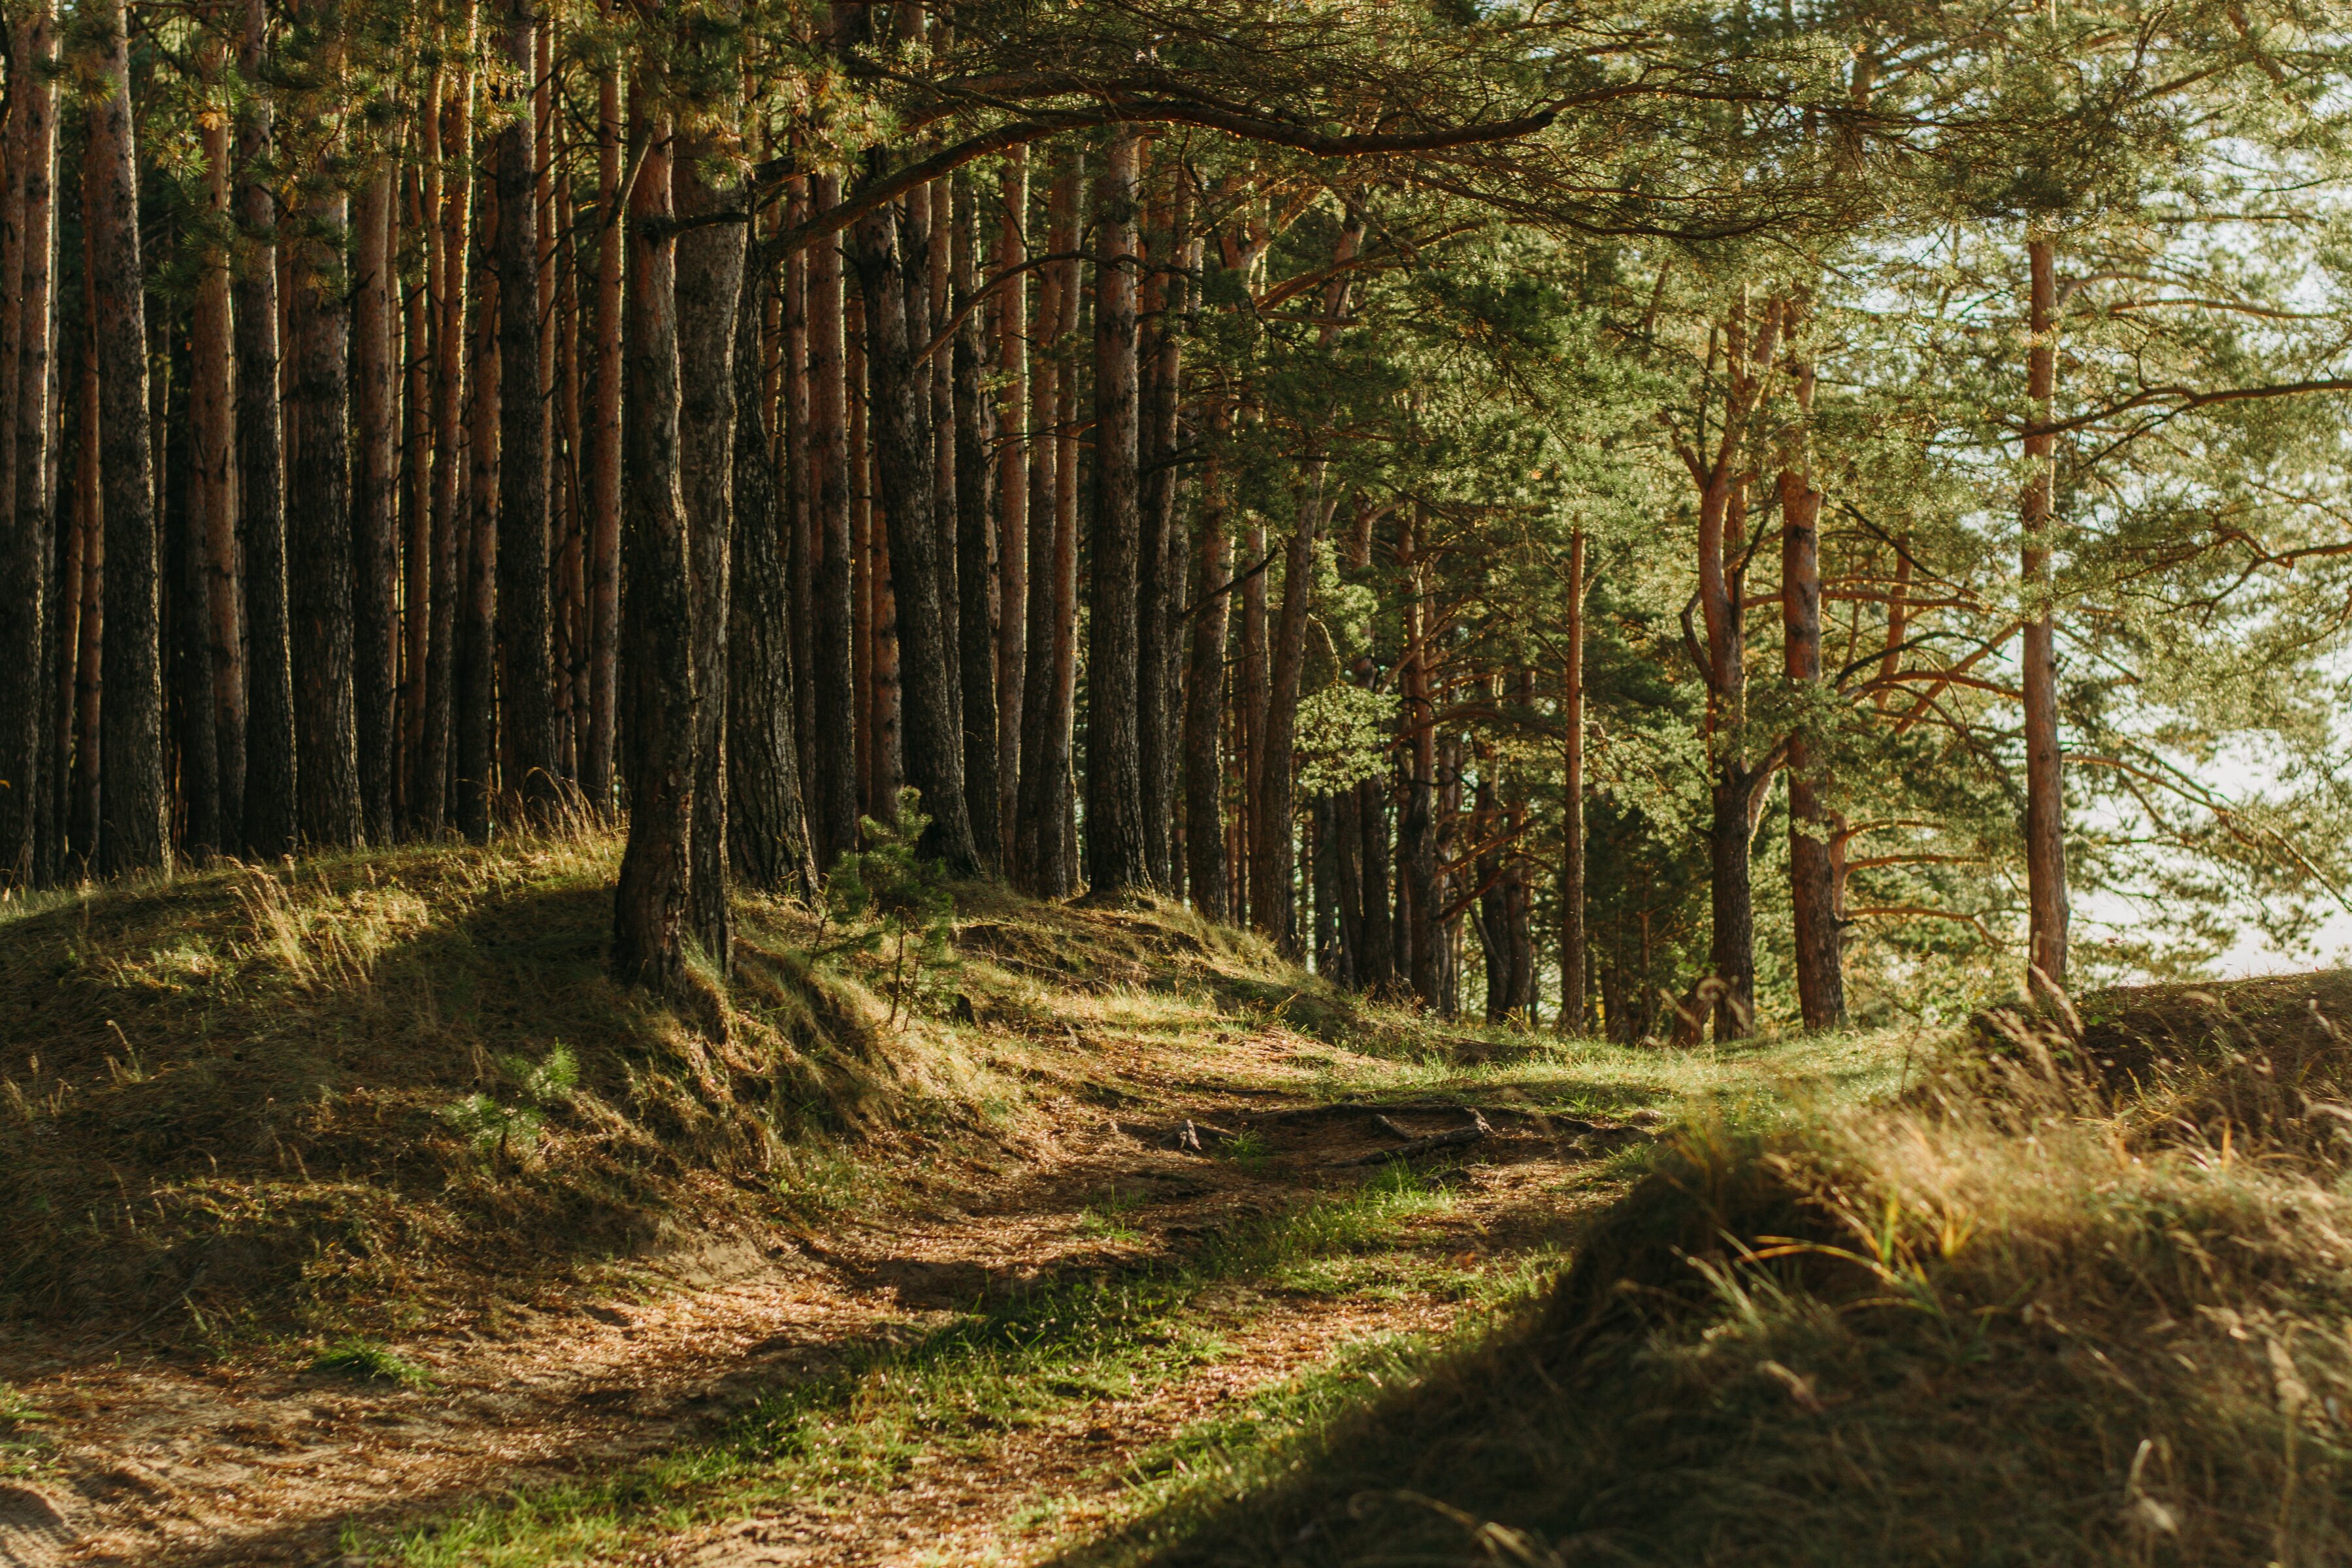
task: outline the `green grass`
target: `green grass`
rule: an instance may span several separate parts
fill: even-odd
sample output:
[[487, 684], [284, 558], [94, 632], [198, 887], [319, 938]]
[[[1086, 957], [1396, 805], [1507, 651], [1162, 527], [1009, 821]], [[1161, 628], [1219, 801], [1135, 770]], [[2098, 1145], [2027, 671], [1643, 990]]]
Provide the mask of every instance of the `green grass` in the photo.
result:
[[415, 1388], [429, 1387], [435, 1381], [428, 1370], [400, 1356], [383, 1345], [366, 1341], [346, 1340], [322, 1349], [310, 1363], [311, 1372], [337, 1374], [362, 1381], [383, 1382]]
[[619, 1554], [667, 1533], [785, 1502], [805, 1507], [837, 1506], [887, 1486], [919, 1454], [971, 1454], [1072, 1406], [1137, 1394], [1220, 1355], [1221, 1312], [1202, 1299], [1204, 1285], [1268, 1279], [1307, 1259], [1391, 1247], [1412, 1219], [1440, 1211], [1453, 1202], [1444, 1190], [1404, 1171], [1383, 1172], [1355, 1191], [1229, 1230], [1181, 1262], [1126, 1276], [1045, 1288], [900, 1343], [883, 1339], [853, 1350], [828, 1373], [774, 1391], [739, 1417], [720, 1440], [661, 1456], [604, 1476], [483, 1502], [390, 1540], [348, 1543], [417, 1568], [509, 1568]]

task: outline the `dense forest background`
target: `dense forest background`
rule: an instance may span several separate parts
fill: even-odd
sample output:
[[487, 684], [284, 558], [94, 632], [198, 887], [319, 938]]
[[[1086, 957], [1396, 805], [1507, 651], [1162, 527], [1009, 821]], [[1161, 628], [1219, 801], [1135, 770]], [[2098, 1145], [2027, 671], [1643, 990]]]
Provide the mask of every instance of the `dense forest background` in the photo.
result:
[[2123, 973], [2195, 974], [2250, 927], [2288, 952], [2351, 903], [2345, 631], [2352, 617], [2352, 218], [2346, 208], [2348, 18], [2297, 0], [1744, 5], [625, 2], [10, 4], [0, 290], [0, 874], [16, 889], [585, 816], [626, 819], [614, 960], [656, 987], [727, 956], [730, 885], [813, 900], [844, 854], [911, 840], [950, 877], [1000, 876], [1038, 896], [1160, 894], [1260, 929], [1341, 984], [1629, 1039], [1948, 1012], [1997, 994]]

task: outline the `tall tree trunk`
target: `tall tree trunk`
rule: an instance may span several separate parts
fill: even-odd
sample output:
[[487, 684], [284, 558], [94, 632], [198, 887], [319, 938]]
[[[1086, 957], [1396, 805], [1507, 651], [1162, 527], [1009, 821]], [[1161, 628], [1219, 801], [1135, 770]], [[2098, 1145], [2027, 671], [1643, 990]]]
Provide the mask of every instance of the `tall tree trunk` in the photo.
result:
[[[812, 531], [817, 556], [811, 666], [801, 678], [814, 688], [814, 768], [809, 783], [812, 829], [819, 868], [829, 869], [841, 855], [856, 848], [859, 797], [856, 748], [858, 695], [853, 670], [854, 488], [848, 439], [842, 258], [838, 237], [825, 237], [812, 247], [808, 272], [811, 490], [814, 510]], [[814, 204], [820, 213], [838, 204], [840, 193], [837, 176], [817, 176]]]
[[[59, 858], [54, 803], [58, 784], [50, 744], [55, 727], [44, 723], [64, 664], [63, 622], [68, 611], [54, 565], [58, 553], [50, 473], [56, 407], [51, 357], [55, 237], [56, 83], [47, 71], [54, 58], [52, 8], [47, 0], [38, 0], [12, 39], [13, 58], [23, 75], [10, 95], [10, 153], [19, 184], [21, 255], [18, 287], [22, 310], [15, 428], [11, 436], [16, 474], [13, 500], [15, 537], [30, 551], [36, 579], [51, 585], [47, 604], [37, 605], [31, 626], [31, 669], [41, 687], [29, 696], [34, 751], [19, 760], [28, 820], [24, 829], [0, 837], [8, 865], [44, 883], [54, 877]], [[10, 655], [28, 650], [12, 643]]]
[[1354, 968], [1355, 984], [1362, 990], [1376, 993], [1391, 987], [1395, 978], [1394, 931], [1390, 901], [1390, 867], [1391, 856], [1388, 829], [1386, 789], [1382, 779], [1361, 780], [1357, 785], [1353, 818], [1360, 839], [1355, 859], [1360, 879], [1361, 936]]
[[[54, 88], [39, 75], [47, 52], [48, 13], [45, 4], [11, 29], [12, 79], [5, 134], [6, 171], [0, 221], [0, 494], [8, 525], [0, 539], [0, 889], [26, 887], [37, 879], [49, 693], [45, 679], [45, 622], [53, 618], [48, 589], [54, 548], [42, 478], [46, 423], [48, 200]], [[26, 418], [27, 401], [35, 404], [36, 417]]]
[[1405, 971], [1412, 990], [1425, 1006], [1442, 1009], [1444, 970], [1439, 902], [1437, 838], [1434, 816], [1437, 773], [1436, 723], [1423, 607], [1420, 602], [1419, 508], [1400, 519], [1399, 567], [1403, 583], [1402, 697], [1408, 767], [1398, 837], [1399, 915]]
[[[697, 773], [689, 857], [688, 923], [706, 953], [723, 973], [732, 961], [727, 885], [727, 742], [730, 569], [736, 418], [734, 351], [744, 258], [744, 235], [736, 225], [706, 223], [680, 233], [676, 247], [680, 403], [678, 437], [681, 494], [686, 509], [692, 571], [691, 619], [698, 718], [695, 742]], [[719, 138], [730, 129], [736, 109], [730, 104], [711, 130], [681, 134], [674, 174], [679, 217], [688, 221], [734, 206], [732, 185], [712, 184], [707, 170], [723, 153]]]
[[1213, 447], [1225, 435], [1226, 412], [1220, 406], [1213, 416], [1213, 450], [1203, 487], [1192, 602], [1189, 669], [1185, 690], [1183, 754], [1187, 878], [1192, 907], [1214, 921], [1228, 918], [1223, 809], [1225, 771], [1220, 745], [1231, 590], [1231, 545], [1222, 471]]
[[1584, 640], [1588, 585], [1586, 534], [1580, 529], [1570, 534], [1568, 616], [1561, 710], [1563, 728], [1561, 918], [1559, 954], [1561, 1001], [1557, 1031], [1564, 1037], [1577, 1034], [1587, 1026], [1587, 897], [1584, 798], [1585, 745]]
[[[592, 305], [591, 395], [587, 425], [586, 576], [589, 709], [581, 775], [583, 791], [601, 814], [612, 811], [617, 705], [622, 521], [623, 256], [625, 226], [622, 212], [621, 79], [617, 63], [599, 72], [595, 280]], [[614, 14], [614, 0], [601, 0], [601, 11], [609, 19]]]
[[[1026, 277], [1016, 273], [997, 288], [993, 300], [1000, 428], [1004, 434], [998, 465], [998, 821], [1000, 857], [1006, 873], [1019, 879], [1014, 857], [1026, 687], [1030, 537], [1029, 448], [1033, 428], [1028, 384]], [[999, 193], [1001, 207], [992, 269], [1001, 277], [1025, 264], [1028, 193], [1026, 147], [1013, 149], [1004, 160]]]
[[1318, 496], [1304, 505], [1286, 553], [1283, 599], [1270, 660], [1267, 698], [1259, 735], [1259, 789], [1254, 814], [1257, 831], [1252, 848], [1250, 900], [1253, 922], [1287, 956], [1298, 955], [1293, 883], [1295, 874], [1293, 741], [1304, 658], [1306, 630], [1314, 594], [1315, 546], [1326, 504]]
[[[1816, 721], [1808, 708], [1789, 744], [1790, 860], [1793, 934], [1801, 1012], [1808, 1029], [1827, 1029], [1843, 1023], [1845, 1009], [1832, 843], [1834, 828], [1819, 796], [1819, 773], [1807, 732]], [[1815, 698], [1822, 683], [1821, 595], [1818, 521], [1823, 494], [1812, 482], [1808, 434], [1800, 434], [1807, 447], [1777, 477], [1782, 526], [1781, 600], [1784, 637], [1784, 675], [1799, 693]], [[1796, 399], [1801, 419], [1810, 422], [1814, 387], [1813, 366], [1793, 353]], [[1790, 302], [1788, 337], [1795, 339], [1798, 304]]]
[[[428, 256], [423, 275], [404, 286], [403, 363], [404, 423], [401, 505], [404, 548], [403, 659], [397, 813], [401, 831], [414, 834], [420, 826], [417, 783], [425, 731], [426, 674], [430, 653], [433, 540], [431, 482], [433, 414], [435, 263], [439, 216], [426, 197], [421, 158], [410, 163], [404, 174], [404, 192], [410, 226]], [[437, 69], [431, 78], [418, 116], [419, 125], [429, 126], [439, 117], [440, 79]]]
[[733, 522], [728, 612], [730, 619], [727, 680], [730, 862], [732, 873], [757, 889], [814, 896], [817, 889], [802, 797], [790, 638], [790, 594], [774, 459], [766, 423], [760, 345], [763, 296], [759, 268], [743, 268], [732, 364], [737, 426], [733, 447]]
[[[438, 833], [447, 817], [453, 792], [462, 604], [467, 589], [470, 531], [467, 525], [466, 399], [467, 387], [467, 261], [471, 226], [470, 181], [467, 174], [471, 131], [472, 72], [462, 69], [426, 130], [428, 208], [439, 206], [437, 223], [428, 218], [435, 264], [436, 366], [433, 395], [435, 426], [431, 498], [433, 538], [429, 645], [424, 744], [413, 789], [420, 805], [419, 825], [427, 833]], [[471, 37], [474, 12], [468, 5], [466, 36]]]
[[[2020, 509], [2024, 536], [2021, 563], [2031, 616], [2023, 629], [2021, 657], [2027, 780], [2026, 838], [2029, 910], [2029, 989], [2037, 984], [2063, 992], [2067, 983], [2068, 908], [2064, 851], [2064, 809], [2056, 690], [2053, 559], [2049, 538], [2054, 517], [2055, 435], [2045, 433], [2028, 436], [2024, 454], [2029, 471]], [[2044, 427], [2052, 421], [2054, 404], [2057, 331], [2054, 241], [2042, 230], [2029, 237], [2030, 291], [2028, 395], [2034, 419]]]
[[[948, 713], [960, 780], [963, 778], [961, 574], [959, 558], [960, 514], [955, 490], [952, 348], [944, 345], [914, 364], [914, 374], [922, 385], [916, 397], [929, 438], [932, 510], [942, 642], [947, 650]], [[947, 181], [937, 181], [908, 193], [904, 205], [908, 225], [902, 237], [908, 263], [907, 327], [911, 354], [920, 354], [947, 320], [952, 264], [952, 199]], [[963, 791], [965, 817], [971, 820], [972, 797], [968, 786]]]
[[497, 268], [501, 226], [507, 217], [494, 178], [475, 182], [476, 232], [467, 329], [470, 373], [464, 447], [467, 461], [466, 504], [460, 527], [460, 572], [454, 712], [456, 816], [459, 829], [474, 841], [486, 840], [491, 832], [499, 782], [499, 734], [497, 718], [497, 563], [502, 457], [499, 447], [505, 366], [500, 330], [503, 300]]
[[101, 815], [99, 864], [110, 875], [168, 868], [170, 805], [164, 776], [157, 536], [153, 459], [148, 419], [147, 337], [127, 27], [123, 0], [100, 0], [93, 14], [94, 72], [107, 83], [109, 95], [89, 104], [83, 172], [82, 216], [89, 240], [100, 387], [100, 437], [106, 540], [104, 678], [101, 710]]
[[695, 773], [696, 691], [693, 679], [691, 563], [679, 476], [679, 368], [669, 113], [640, 77], [633, 95], [633, 134], [638, 168], [630, 197], [627, 279], [629, 519], [620, 667], [626, 682], [628, 835], [615, 896], [615, 966], [624, 978], [660, 991], [675, 991], [684, 981], [683, 941]]
[[[550, 320], [540, 234], [539, 145], [530, 88], [537, 77], [539, 18], [534, 0], [508, 0], [503, 46], [517, 79], [497, 149], [499, 373], [496, 616], [498, 702], [507, 790], [532, 816], [546, 814], [560, 796], [554, 739], [550, 575], [549, 416], [542, 322]], [[731, 309], [731, 290], [720, 309]]]
[[963, 791], [961, 745], [950, 689], [955, 656], [940, 599], [942, 571], [932, 483], [934, 458], [928, 417], [929, 377], [912, 357], [920, 345], [909, 342], [906, 295], [922, 276], [919, 260], [901, 247], [897, 215], [885, 208], [865, 216], [856, 225], [856, 264], [866, 304], [870, 401], [896, 603], [906, 776], [929, 818], [922, 852], [940, 858], [953, 876], [971, 876], [980, 869]]
[[[223, 849], [234, 848], [243, 842], [247, 699], [233, 468], [231, 259], [228, 250], [215, 242], [203, 251], [191, 335], [191, 521], [204, 532], [206, 573], [205, 596]], [[217, 234], [226, 234], [230, 215], [229, 127], [215, 114], [200, 122], [199, 134], [205, 156], [204, 206]], [[205, 79], [217, 81], [222, 46], [209, 39], [203, 47]]]
[[[1039, 897], [1065, 897], [1076, 887], [1076, 869], [1060, 826], [1069, 808], [1071, 735], [1075, 694], [1076, 506], [1074, 397], [1064, 359], [1077, 314], [1077, 262], [1049, 263], [1042, 281], [1035, 332], [1046, 347], [1034, 365], [1033, 421], [1045, 444], [1032, 459], [1029, 596], [1021, 780], [1014, 858], [1023, 888]], [[1046, 254], [1059, 258], [1076, 249], [1083, 155], [1071, 151], [1055, 172], [1048, 196]], [[1040, 550], [1040, 530], [1051, 548]]]
[[303, 654], [295, 666], [298, 820], [303, 838], [311, 845], [341, 847], [362, 839], [362, 810], [357, 760], [354, 701], [353, 536], [350, 490], [350, 289], [338, 253], [347, 220], [347, 198], [338, 190], [313, 196], [304, 215], [311, 236], [297, 247], [291, 279], [289, 351], [292, 359], [289, 458], [287, 471], [289, 592], [292, 637]]
[[1137, 138], [1131, 126], [1114, 127], [1096, 190], [1097, 241], [1094, 354], [1094, 505], [1088, 626], [1087, 862], [1092, 895], [1113, 899], [1152, 885], [1142, 820], [1143, 802], [1137, 704], [1140, 518], [1138, 466], [1138, 378], [1135, 261]]
[[1173, 848], [1177, 819], [1175, 805], [1180, 724], [1178, 690], [1171, 679], [1179, 623], [1175, 613], [1185, 561], [1177, 510], [1179, 468], [1176, 457], [1180, 416], [1184, 265], [1187, 258], [1187, 181], [1181, 169], [1171, 170], [1174, 199], [1153, 227], [1154, 256], [1141, 284], [1139, 355], [1143, 383], [1139, 395], [1139, 674], [1137, 702], [1141, 802], [1147, 863], [1154, 884], [1171, 890], [1181, 881]]
[[995, 495], [989, 470], [998, 426], [995, 406], [983, 374], [989, 353], [984, 316], [975, 306], [980, 282], [981, 216], [974, 188], [968, 174], [955, 181], [952, 217], [953, 307], [963, 315], [952, 349], [957, 580], [960, 595], [959, 631], [965, 791], [976, 854], [992, 873], [1002, 868], [999, 729], [995, 630], [999, 609], [991, 554]]
[[[297, 833], [294, 713], [286, 572], [286, 528], [281, 468], [281, 407], [278, 393], [279, 350], [276, 248], [277, 205], [268, 169], [273, 154], [272, 110], [268, 94], [256, 93], [246, 99], [236, 127], [236, 163], [245, 174], [237, 194], [238, 215], [251, 246], [233, 289], [236, 371], [237, 497], [244, 562], [247, 673], [247, 764], [243, 838], [249, 853], [271, 858], [292, 848]], [[246, 0], [238, 59], [241, 77], [260, 81], [270, 68], [266, 0]]]
[[95, 873], [101, 810], [101, 716], [106, 533], [101, 501], [100, 384], [93, 270], [87, 263], [90, 229], [84, 224], [84, 289], [79, 391], [75, 421], [73, 525], [81, 543], [79, 577], [74, 591], [79, 605], [73, 658], [73, 730], [68, 837], [83, 876]]
[[[813, 783], [816, 763], [815, 584], [822, 546], [818, 537], [816, 453], [812, 432], [810, 344], [808, 309], [809, 247], [801, 247], [785, 258], [779, 322], [782, 352], [780, 415], [784, 450], [782, 462], [787, 529], [786, 575], [791, 609], [790, 662], [798, 773], [805, 790]], [[793, 182], [783, 222], [795, 226], [811, 216], [811, 182], [803, 177]]]
[[151, 437], [159, 460], [159, 503], [165, 581], [163, 595], [168, 688], [166, 790], [169, 800], [176, 778], [180, 855], [190, 861], [204, 865], [222, 851], [218, 759], [212, 689], [208, 567], [203, 514], [194, 505], [188, 421], [173, 416], [173, 389], [189, 367], [161, 326], [151, 350]]
[[394, 166], [388, 158], [362, 188], [358, 204], [355, 316], [352, 336], [354, 380], [352, 412], [358, 449], [353, 468], [353, 677], [358, 770], [363, 830], [371, 842], [384, 843], [392, 838], [397, 660], [397, 389], [394, 383]]
[[1242, 569], [1247, 574], [1239, 589], [1241, 613], [1235, 676], [1236, 739], [1239, 753], [1241, 864], [1233, 918], [1237, 921], [1259, 918], [1252, 905], [1264, 750], [1262, 736], [1269, 689], [1268, 625], [1265, 569], [1271, 552], [1265, 523], [1254, 514], [1244, 535]]

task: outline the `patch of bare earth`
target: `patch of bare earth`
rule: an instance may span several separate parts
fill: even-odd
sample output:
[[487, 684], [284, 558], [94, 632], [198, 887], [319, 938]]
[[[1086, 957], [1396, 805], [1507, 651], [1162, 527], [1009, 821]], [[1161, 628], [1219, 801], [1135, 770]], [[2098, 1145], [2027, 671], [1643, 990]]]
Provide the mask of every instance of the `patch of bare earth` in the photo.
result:
[[[33, 1477], [0, 1480], [0, 1564], [18, 1568], [106, 1563], [310, 1564], [333, 1560], [348, 1526], [389, 1529], [488, 1494], [593, 1471], [715, 1433], [729, 1415], [766, 1390], [812, 1375], [879, 1336], [903, 1336], [1031, 1281], [1130, 1268], [1184, 1249], [1250, 1214], [1274, 1211], [1363, 1179], [1365, 1155], [1468, 1125], [1465, 1113], [1436, 1108], [1377, 1119], [1261, 1100], [1202, 1101], [1192, 1114], [1139, 1124], [1072, 1105], [1058, 1134], [1014, 1182], [958, 1211], [845, 1226], [820, 1245], [719, 1248], [673, 1265], [628, 1301], [565, 1297], [425, 1329], [394, 1348], [434, 1378], [429, 1388], [362, 1382], [247, 1357], [200, 1365], [98, 1344], [0, 1347], [0, 1374], [45, 1414], [46, 1460]], [[1444, 1330], [1462, 1309], [1430, 1294], [1349, 1298], [1236, 1288], [1230, 1307], [1203, 1300], [1223, 1351], [1162, 1387], [1075, 1407], [981, 1454], [919, 1458], [883, 1495], [762, 1516], [667, 1544], [655, 1560], [711, 1568], [765, 1563], [895, 1563], [1021, 1556], [1115, 1503], [1129, 1457], [1370, 1335]], [[1466, 1158], [1462, 1200], [1413, 1224], [1405, 1244], [1473, 1268], [1556, 1236], [1570, 1205], [1557, 1188], [1595, 1145], [1592, 1131], [1518, 1116], [1445, 1155]], [[1218, 1157], [1216, 1131], [1250, 1131], [1265, 1152], [1246, 1161]], [[1063, 1500], [1057, 1523], [1024, 1525], [1015, 1517], [1043, 1496]], [[1206, 1149], [1166, 1146], [1189, 1120]]]

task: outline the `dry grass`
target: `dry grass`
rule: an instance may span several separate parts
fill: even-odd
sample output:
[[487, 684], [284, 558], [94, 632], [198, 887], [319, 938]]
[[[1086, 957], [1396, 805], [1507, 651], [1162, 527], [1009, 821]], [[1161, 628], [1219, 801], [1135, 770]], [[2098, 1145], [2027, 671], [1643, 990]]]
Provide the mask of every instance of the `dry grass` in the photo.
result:
[[1118, 1539], [1072, 1555], [1072, 1563], [1455, 1563], [2317, 1564], [2352, 1560], [2352, 1217], [2339, 1103], [2352, 1089], [2352, 1055], [2331, 1012], [2352, 990], [2340, 975], [2288, 985], [2105, 998], [2083, 1030], [2013, 1018], [1991, 1059], [1958, 1043], [1910, 1093], [1765, 1129], [1723, 1117], [1694, 1122], [1588, 1237], [1547, 1304], [1480, 1344], [1422, 1363], [1395, 1388], [1328, 1411], [1290, 1443], [1236, 1458]]

